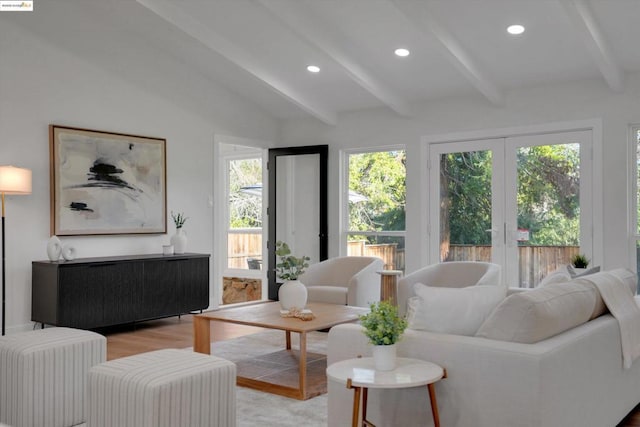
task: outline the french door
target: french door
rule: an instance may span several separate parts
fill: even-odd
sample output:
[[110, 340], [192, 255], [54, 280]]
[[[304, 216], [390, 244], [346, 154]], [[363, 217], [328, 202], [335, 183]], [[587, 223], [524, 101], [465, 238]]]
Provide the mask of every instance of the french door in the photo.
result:
[[568, 261], [576, 253], [592, 254], [592, 243], [591, 137], [590, 130], [548, 134], [517, 136], [501, 138], [436, 144], [430, 145], [430, 209], [429, 213], [430, 247], [430, 262], [465, 260], [494, 262], [502, 266], [502, 278], [509, 286], [534, 287], [549, 272]]

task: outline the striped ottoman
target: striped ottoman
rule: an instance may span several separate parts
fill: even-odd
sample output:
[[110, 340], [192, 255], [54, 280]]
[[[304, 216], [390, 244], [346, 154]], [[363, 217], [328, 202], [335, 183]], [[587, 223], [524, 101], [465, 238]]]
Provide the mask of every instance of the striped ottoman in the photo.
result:
[[234, 363], [220, 358], [184, 350], [164, 349], [113, 360], [90, 368], [88, 378], [88, 427], [219, 427], [236, 425], [236, 367]]
[[66, 328], [50, 328], [46, 329], [8, 335], [0, 338], [0, 423], [5, 423], [15, 427], [66, 427], [75, 425], [86, 421], [85, 399], [86, 385], [86, 375], [90, 367], [106, 361], [106, 338], [99, 334], [88, 331]]

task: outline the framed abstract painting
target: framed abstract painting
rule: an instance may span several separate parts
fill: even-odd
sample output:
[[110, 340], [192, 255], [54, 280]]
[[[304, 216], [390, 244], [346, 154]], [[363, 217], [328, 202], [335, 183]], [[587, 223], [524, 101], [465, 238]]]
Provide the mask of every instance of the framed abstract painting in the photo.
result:
[[50, 151], [51, 217], [51, 233], [57, 235], [157, 234], [166, 232], [166, 139], [49, 125]]

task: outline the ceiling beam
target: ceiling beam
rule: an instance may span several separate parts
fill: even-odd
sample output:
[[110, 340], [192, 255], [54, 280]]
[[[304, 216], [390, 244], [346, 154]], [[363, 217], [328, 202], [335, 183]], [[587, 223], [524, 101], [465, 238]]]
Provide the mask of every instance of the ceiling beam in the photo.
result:
[[305, 10], [302, 2], [285, 2], [273, 0], [257, 0], [265, 8], [271, 11], [273, 15], [291, 29], [296, 35], [323, 52], [338, 64], [342, 69], [353, 81], [401, 116], [410, 117], [412, 113], [408, 103], [385, 83], [374, 76], [367, 68], [357, 61], [353, 52], [350, 52], [343, 39], [339, 39], [336, 31], [327, 30], [328, 23], [319, 23], [317, 16], [310, 16], [309, 12]]
[[468, 80], [480, 92], [492, 103], [497, 106], [504, 106], [504, 95], [501, 89], [490, 79], [458, 40], [454, 37], [452, 33], [435, 18], [424, 1], [414, 1], [390, 0], [395, 7], [412, 23], [419, 32], [431, 42], [434, 36], [445, 54], [451, 62]]
[[615, 92], [622, 92], [624, 89], [624, 73], [615, 59], [613, 52], [607, 40], [595, 19], [592, 11], [588, 4], [585, 0], [559, 0], [571, 21], [579, 33], [580, 38], [589, 50], [601, 73], [611, 90]]
[[135, 0], [140, 4], [153, 12], [185, 33], [202, 43], [208, 48], [218, 53], [266, 85], [276, 93], [303, 110], [328, 125], [337, 125], [337, 115], [334, 111], [327, 109], [296, 93], [295, 90], [263, 68], [253, 56], [183, 11], [171, 1], [165, 0]]

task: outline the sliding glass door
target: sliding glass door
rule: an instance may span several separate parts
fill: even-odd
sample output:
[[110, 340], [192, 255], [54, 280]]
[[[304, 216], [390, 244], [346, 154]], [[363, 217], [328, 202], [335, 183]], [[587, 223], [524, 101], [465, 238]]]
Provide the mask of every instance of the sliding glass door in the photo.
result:
[[460, 260], [489, 261], [502, 265], [503, 278], [510, 286], [535, 287], [546, 274], [563, 264], [567, 264], [573, 255], [580, 252], [592, 253], [592, 216], [590, 210], [581, 207], [591, 206], [591, 170], [588, 155], [591, 149], [591, 132], [585, 131], [549, 134], [521, 136], [487, 140], [434, 144], [430, 147], [431, 165], [430, 171], [431, 193], [430, 227], [432, 262], [442, 262]]

